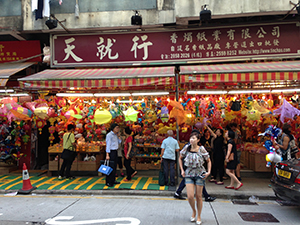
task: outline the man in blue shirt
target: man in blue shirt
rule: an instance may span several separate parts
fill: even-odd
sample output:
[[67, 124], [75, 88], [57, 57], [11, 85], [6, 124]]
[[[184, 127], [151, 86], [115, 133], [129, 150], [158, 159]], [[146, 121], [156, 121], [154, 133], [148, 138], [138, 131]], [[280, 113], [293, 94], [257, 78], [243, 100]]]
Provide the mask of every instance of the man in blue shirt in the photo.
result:
[[113, 170], [110, 174], [106, 176], [106, 185], [110, 187], [113, 187], [115, 184], [119, 184], [120, 182], [115, 181], [115, 179], [117, 163], [118, 156], [117, 152], [120, 142], [121, 144], [121, 140], [119, 137], [119, 128], [118, 124], [114, 123], [112, 125], [111, 123], [110, 129], [111, 131], [107, 134], [106, 139], [106, 160], [111, 160], [109, 161], [113, 162], [112, 166], [111, 166]]
[[[175, 169], [176, 155], [176, 151], [180, 150], [179, 149], [179, 145], [176, 139], [173, 138], [173, 131], [171, 130], [167, 130], [168, 138], [164, 139], [161, 146], [161, 156], [162, 164], [164, 171], [165, 181], [165, 185], [168, 185], [169, 175], [169, 170], [170, 172], [170, 186], [175, 186]], [[170, 170], [169, 168], [170, 166]]]

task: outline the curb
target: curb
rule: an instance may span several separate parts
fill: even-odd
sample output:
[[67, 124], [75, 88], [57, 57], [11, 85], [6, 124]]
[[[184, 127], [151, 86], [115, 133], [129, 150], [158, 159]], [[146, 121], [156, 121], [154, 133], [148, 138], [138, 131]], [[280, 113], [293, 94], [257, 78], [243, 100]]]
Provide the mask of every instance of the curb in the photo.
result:
[[[120, 189], [116, 190], [35, 190], [31, 193], [29, 194], [51, 195], [77, 195], [100, 196], [106, 196], [110, 195], [117, 196], [148, 196], [155, 197], [159, 196], [168, 197], [173, 197], [174, 193], [174, 191], [160, 191], [152, 190], [154, 191], [148, 190], [131, 190]], [[238, 199], [249, 199], [252, 195], [253, 194], [243, 193], [231, 195], [232, 194], [213, 193], [209, 193], [213, 196], [219, 199], [225, 199], [229, 200]], [[276, 200], [276, 196], [265, 195], [261, 194], [263, 195], [254, 195], [257, 197], [261, 200]], [[0, 194], [5, 194], [13, 192], [17, 192], [19, 190], [0, 190]]]

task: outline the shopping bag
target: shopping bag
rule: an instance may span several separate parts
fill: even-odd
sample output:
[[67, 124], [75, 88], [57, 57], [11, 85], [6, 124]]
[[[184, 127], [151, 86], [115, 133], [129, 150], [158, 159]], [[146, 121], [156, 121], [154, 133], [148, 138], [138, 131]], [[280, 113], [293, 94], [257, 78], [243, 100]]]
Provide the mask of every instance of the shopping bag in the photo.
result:
[[165, 186], [165, 180], [163, 167], [161, 164], [161, 168], [159, 172], [159, 185], [161, 186]]
[[107, 165], [109, 165], [109, 161], [107, 161], [105, 160], [104, 164], [100, 166], [100, 169], [99, 167], [98, 172], [100, 172], [106, 175], [109, 175], [113, 170], [112, 168]]

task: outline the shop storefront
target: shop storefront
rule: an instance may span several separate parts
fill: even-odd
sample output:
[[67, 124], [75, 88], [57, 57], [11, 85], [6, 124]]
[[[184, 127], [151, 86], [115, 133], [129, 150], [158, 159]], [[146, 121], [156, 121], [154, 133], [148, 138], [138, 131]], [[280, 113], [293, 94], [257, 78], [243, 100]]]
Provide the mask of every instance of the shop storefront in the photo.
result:
[[[258, 171], [254, 165], [259, 165], [257, 157], [247, 153], [267, 153], [257, 135], [263, 132], [269, 124], [280, 126], [283, 121], [291, 121], [295, 132], [298, 128], [298, 121], [288, 117], [282, 121], [273, 112], [281, 107], [284, 99], [291, 102], [291, 98], [296, 99], [293, 107], [298, 108], [299, 77], [300, 65], [298, 60], [300, 48], [299, 39], [299, 28], [295, 23], [243, 25], [230, 27], [206, 28], [160, 32], [154, 32], [98, 34], [61, 34], [51, 36], [51, 68], [19, 80], [21, 88], [30, 92], [43, 91], [49, 94], [28, 104], [27, 109], [32, 111], [35, 126], [41, 130], [47, 123], [50, 145], [48, 151], [49, 171], [57, 171], [60, 165], [59, 155], [62, 150], [61, 143], [55, 143], [54, 133], [63, 134], [67, 123], [76, 123], [76, 132], [84, 138], [80, 144], [77, 160], [74, 164], [73, 170], [84, 171], [96, 171], [104, 155], [105, 141], [105, 132], [111, 122], [117, 122], [123, 126], [129, 125], [139, 133], [136, 139], [140, 151], [137, 155], [134, 166], [139, 170], [159, 168], [160, 145], [169, 129], [177, 131], [179, 140], [182, 145], [188, 141], [190, 131], [194, 128], [202, 130], [208, 125], [215, 128], [220, 126], [224, 128], [231, 122], [236, 122], [241, 128], [244, 141], [251, 143], [243, 146], [249, 152], [243, 154], [245, 167]], [[260, 164], [265, 163], [260, 156]]]

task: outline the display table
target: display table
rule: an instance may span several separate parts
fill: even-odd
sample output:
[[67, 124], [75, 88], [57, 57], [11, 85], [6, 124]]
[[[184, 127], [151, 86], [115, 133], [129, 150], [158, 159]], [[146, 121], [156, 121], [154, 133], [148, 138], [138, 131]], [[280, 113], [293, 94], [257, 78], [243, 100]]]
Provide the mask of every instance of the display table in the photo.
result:
[[[76, 154], [77, 152], [77, 154], [71, 168], [71, 171], [97, 171], [100, 166], [100, 160], [103, 160], [105, 157], [105, 145], [94, 145], [90, 144], [92, 145], [87, 145], [87, 147], [81, 148], [77, 148]], [[63, 151], [63, 147], [57, 144], [48, 148], [48, 158], [49, 156], [48, 172], [49, 176], [52, 176], [52, 172], [58, 172], [62, 164], [63, 160], [60, 158]], [[86, 161], [83, 159], [87, 156], [94, 156], [96, 160], [90, 161]]]

